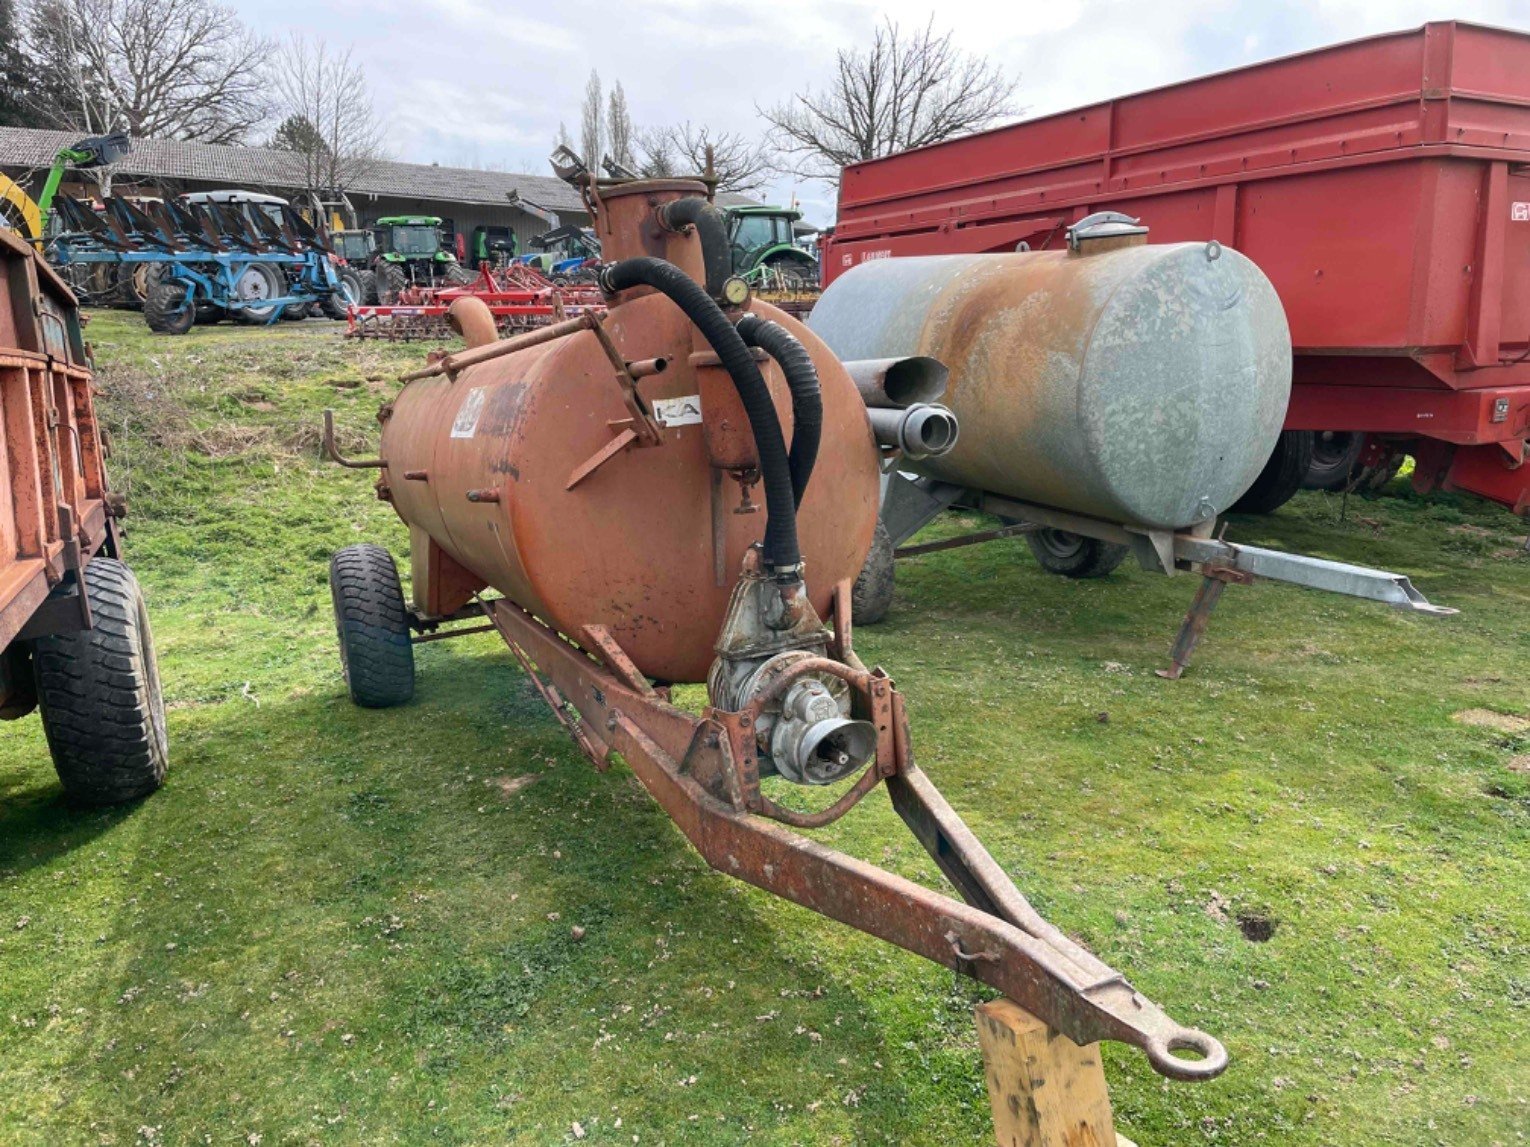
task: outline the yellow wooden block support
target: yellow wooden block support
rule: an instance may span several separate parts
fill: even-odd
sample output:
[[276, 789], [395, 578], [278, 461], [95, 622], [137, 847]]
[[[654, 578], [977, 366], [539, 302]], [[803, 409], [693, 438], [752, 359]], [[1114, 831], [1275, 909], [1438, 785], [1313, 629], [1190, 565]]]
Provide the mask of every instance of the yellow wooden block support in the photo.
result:
[[976, 1010], [976, 1022], [999, 1147], [1134, 1147], [1115, 1133], [1110, 1103], [1097, 1043], [1081, 1047], [1005, 998], [980, 1005]]

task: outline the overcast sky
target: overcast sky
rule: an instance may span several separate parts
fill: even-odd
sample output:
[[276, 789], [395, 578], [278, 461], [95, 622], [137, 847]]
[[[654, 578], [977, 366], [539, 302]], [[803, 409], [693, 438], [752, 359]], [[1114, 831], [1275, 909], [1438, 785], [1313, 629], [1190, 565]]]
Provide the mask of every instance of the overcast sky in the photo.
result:
[[[639, 126], [691, 119], [724, 130], [763, 132], [756, 105], [768, 106], [822, 80], [838, 50], [863, 43], [884, 16], [909, 24], [923, 23], [932, 12], [965, 49], [986, 55], [1019, 80], [1017, 100], [1029, 117], [1335, 42], [1451, 17], [1530, 30], [1530, 0], [1020, 0], [931, 4], [907, 0], [763, 0], [745, 5], [718, 0], [324, 0], [261, 0], [237, 5], [245, 20], [266, 35], [300, 32], [338, 44], [353, 43], [369, 74], [378, 110], [388, 124], [390, 156], [407, 161], [549, 173], [546, 162], [561, 119], [577, 140], [579, 107], [589, 71], [596, 68], [607, 86], [620, 78]], [[833, 219], [833, 189], [787, 180], [770, 189], [777, 202], [796, 197], [813, 222]]]

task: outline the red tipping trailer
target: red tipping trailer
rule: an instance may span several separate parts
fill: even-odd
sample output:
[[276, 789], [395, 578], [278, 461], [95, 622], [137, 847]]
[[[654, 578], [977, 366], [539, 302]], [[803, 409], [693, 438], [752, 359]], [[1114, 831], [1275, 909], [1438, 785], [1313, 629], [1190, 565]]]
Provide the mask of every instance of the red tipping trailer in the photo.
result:
[[[1530, 181], [1530, 34], [1449, 21], [1344, 44], [1128, 96], [844, 169], [837, 226], [822, 258], [826, 282], [860, 262], [889, 257], [1062, 248], [1068, 224], [1109, 208], [1142, 217], [1154, 242], [1218, 240], [1253, 259], [1274, 284], [1287, 311], [1296, 357], [1286, 430], [1363, 434], [1366, 464], [1407, 452], [1416, 458], [1415, 486], [1468, 490], [1530, 515]], [[1278, 450], [1299, 450], [1310, 438], [1286, 433]]]

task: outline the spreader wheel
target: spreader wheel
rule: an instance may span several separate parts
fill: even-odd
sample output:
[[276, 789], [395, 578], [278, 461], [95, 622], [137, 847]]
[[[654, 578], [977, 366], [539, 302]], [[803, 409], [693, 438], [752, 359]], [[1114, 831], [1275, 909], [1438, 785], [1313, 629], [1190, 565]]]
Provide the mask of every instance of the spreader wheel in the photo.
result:
[[33, 650], [38, 704], [51, 755], [67, 795], [89, 804], [114, 804], [146, 795], [162, 785], [169, 760], [163, 699], [149, 621], [141, 590], [131, 571], [119, 560], [97, 557], [83, 571], [93, 626], [88, 630], [37, 639]]
[[853, 585], [851, 597], [852, 622], [857, 625], [873, 625], [883, 620], [890, 609], [895, 589], [894, 547], [886, 527], [879, 518], [876, 525], [871, 548], [862, 570]]
[[353, 702], [366, 708], [387, 708], [407, 703], [414, 694], [414, 663], [405, 603], [396, 566], [389, 552], [375, 544], [357, 544], [338, 551], [330, 562], [330, 582], [343, 672]]
[[1047, 572], [1075, 579], [1103, 578], [1117, 568], [1130, 552], [1127, 546], [1086, 537], [1058, 529], [1048, 527], [1025, 533], [1026, 540], [1037, 561]]
[[1253, 484], [1231, 507], [1232, 512], [1260, 514], [1270, 513], [1282, 506], [1298, 492], [1312, 467], [1315, 434], [1310, 430], [1281, 431], [1270, 458]]

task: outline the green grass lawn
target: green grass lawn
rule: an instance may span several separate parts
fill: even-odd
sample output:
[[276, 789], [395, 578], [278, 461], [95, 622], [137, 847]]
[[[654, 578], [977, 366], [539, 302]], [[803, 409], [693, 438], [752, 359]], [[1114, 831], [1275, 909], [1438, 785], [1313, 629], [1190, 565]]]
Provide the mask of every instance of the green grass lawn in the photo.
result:
[[[329, 553], [359, 539], [403, 549], [406, 531], [360, 475], [318, 462], [318, 412], [333, 405], [352, 450], [375, 444], [375, 409], [423, 349], [347, 344], [334, 324], [198, 328], [186, 338], [150, 337], [137, 316], [105, 313], [92, 320], [117, 484], [131, 497], [126, 546], [150, 599], [169, 710], [173, 765], [163, 791], [132, 808], [82, 812], [63, 803], [35, 718], [6, 728], [0, 752], [0, 1141], [35, 1143], [564, 1143], [640, 1143], [983, 1144], [992, 1138], [970, 1009], [985, 993], [941, 969], [710, 872], [623, 767], [601, 777], [585, 764], [492, 634], [419, 647], [417, 700], [395, 712], [352, 708], [340, 681], [326, 582]], [[1438, 620], [1271, 584], [1228, 590], [1191, 672], [1177, 684], [1154, 678], [1195, 584], [1125, 568], [1102, 582], [1073, 583], [1041, 574], [1019, 538], [902, 563], [889, 621], [856, 634], [862, 656], [889, 669], [909, 699], [919, 760], [1040, 909], [1179, 1018], [1224, 1039], [1233, 1064], [1209, 1085], [1167, 1084], [1135, 1052], [1110, 1044], [1105, 1057], [1120, 1126], [1140, 1144], [1519, 1144], [1530, 1124], [1530, 679], [1530, 567], [1521, 520], [1471, 499], [1416, 500], [1401, 486], [1374, 500], [1304, 495], [1270, 519], [1234, 519], [1229, 537], [1400, 570], [1460, 616]], [[822, 836], [867, 859], [933, 884], [937, 872], [879, 796]], [[1247, 940], [1240, 919], [1274, 922], [1267, 942]], [[971, 519], [941, 522], [930, 536], [975, 528]]]

